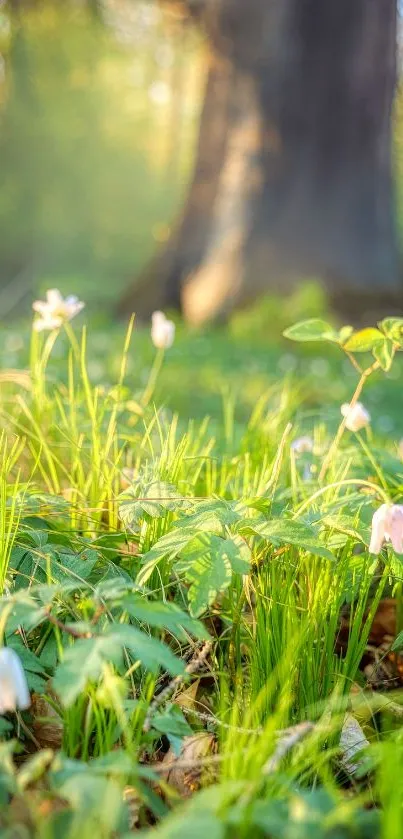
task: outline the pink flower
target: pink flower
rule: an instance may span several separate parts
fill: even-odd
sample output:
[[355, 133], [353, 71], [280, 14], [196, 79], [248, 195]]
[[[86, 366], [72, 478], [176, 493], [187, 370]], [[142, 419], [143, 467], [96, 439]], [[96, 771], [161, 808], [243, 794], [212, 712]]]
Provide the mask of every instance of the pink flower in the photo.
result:
[[379, 554], [383, 546], [384, 542], [391, 542], [394, 551], [399, 554], [403, 553], [403, 505], [392, 505], [384, 504], [373, 514], [371, 537], [369, 548], [369, 552], [376, 555]]

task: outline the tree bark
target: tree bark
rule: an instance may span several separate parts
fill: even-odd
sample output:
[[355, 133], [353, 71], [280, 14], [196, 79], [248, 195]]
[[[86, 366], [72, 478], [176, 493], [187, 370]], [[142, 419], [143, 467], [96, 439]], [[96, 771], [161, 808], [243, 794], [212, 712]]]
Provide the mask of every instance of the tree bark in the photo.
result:
[[193, 180], [179, 226], [164, 252], [125, 297], [120, 308], [147, 314], [158, 306], [181, 305], [186, 317], [195, 324], [218, 318], [267, 289], [287, 289], [304, 276], [321, 278], [335, 298], [395, 295], [400, 291], [391, 166], [391, 113], [395, 83], [396, 21], [396, 0], [247, 0], [219, 0], [207, 6], [205, 23], [211, 43], [211, 58]]

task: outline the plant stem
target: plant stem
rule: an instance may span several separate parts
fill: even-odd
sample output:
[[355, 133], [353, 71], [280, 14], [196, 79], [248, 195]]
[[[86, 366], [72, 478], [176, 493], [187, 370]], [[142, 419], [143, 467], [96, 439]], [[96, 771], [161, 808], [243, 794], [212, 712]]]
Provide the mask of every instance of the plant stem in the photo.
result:
[[157, 351], [150, 373], [147, 384], [144, 391], [141, 400], [142, 407], [146, 407], [149, 403], [154, 393], [155, 387], [162, 365], [165, 353], [163, 349]]
[[[335, 437], [323, 462], [319, 475], [319, 481], [323, 481], [325, 477], [326, 473], [337, 450], [345, 429], [348, 416], [344, 416], [336, 433]], [[359, 399], [367, 379], [375, 371], [380, 368], [379, 362], [375, 361], [372, 365], [363, 371], [353, 395], [349, 404], [350, 409], [354, 408]]]

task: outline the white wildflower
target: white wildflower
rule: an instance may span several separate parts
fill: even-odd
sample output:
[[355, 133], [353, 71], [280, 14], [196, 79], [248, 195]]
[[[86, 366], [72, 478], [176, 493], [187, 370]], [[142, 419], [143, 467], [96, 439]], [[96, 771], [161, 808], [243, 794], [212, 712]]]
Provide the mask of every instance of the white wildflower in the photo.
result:
[[0, 714], [4, 714], [9, 711], [24, 710], [30, 707], [31, 700], [26, 678], [20, 658], [12, 648], [4, 647], [0, 649]]
[[372, 528], [369, 552], [376, 555], [380, 553], [384, 543], [390, 541], [396, 553], [403, 554], [403, 505], [394, 505], [382, 504], [374, 514], [372, 520]]
[[310, 453], [313, 451], [314, 443], [312, 438], [308, 436], [301, 436], [293, 441], [291, 445], [291, 449], [298, 455], [306, 453]]
[[172, 320], [167, 319], [164, 313], [160, 311], [155, 311], [152, 316], [151, 337], [155, 347], [159, 349], [167, 349], [171, 347], [173, 343], [175, 335], [175, 325]]
[[73, 295], [63, 298], [58, 289], [52, 289], [47, 291], [45, 301], [36, 300], [33, 304], [33, 309], [40, 316], [34, 320], [33, 326], [36, 331], [53, 330], [61, 327], [65, 322], [69, 321], [83, 309], [85, 304], [79, 300], [77, 296]]
[[370, 423], [371, 418], [369, 413], [361, 403], [357, 402], [353, 407], [348, 403], [344, 403], [341, 407], [341, 413], [346, 419], [345, 427], [349, 430], [355, 432], [359, 431]]

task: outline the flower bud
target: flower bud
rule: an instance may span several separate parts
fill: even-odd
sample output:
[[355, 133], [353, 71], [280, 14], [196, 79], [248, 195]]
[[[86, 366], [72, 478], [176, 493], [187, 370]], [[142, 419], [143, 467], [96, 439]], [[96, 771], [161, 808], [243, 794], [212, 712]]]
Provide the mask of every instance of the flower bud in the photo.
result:
[[31, 700], [26, 678], [20, 658], [12, 648], [6, 647], [0, 648], [0, 715], [10, 711], [25, 710], [30, 707]]
[[357, 402], [353, 407], [348, 403], [344, 403], [341, 407], [341, 413], [346, 419], [345, 425], [348, 430], [355, 432], [359, 431], [370, 423], [371, 418], [369, 413], [361, 403]]
[[152, 318], [151, 337], [155, 347], [159, 349], [169, 349], [173, 343], [175, 335], [175, 325], [172, 320], [167, 319], [164, 313], [159, 311], [153, 313]]

